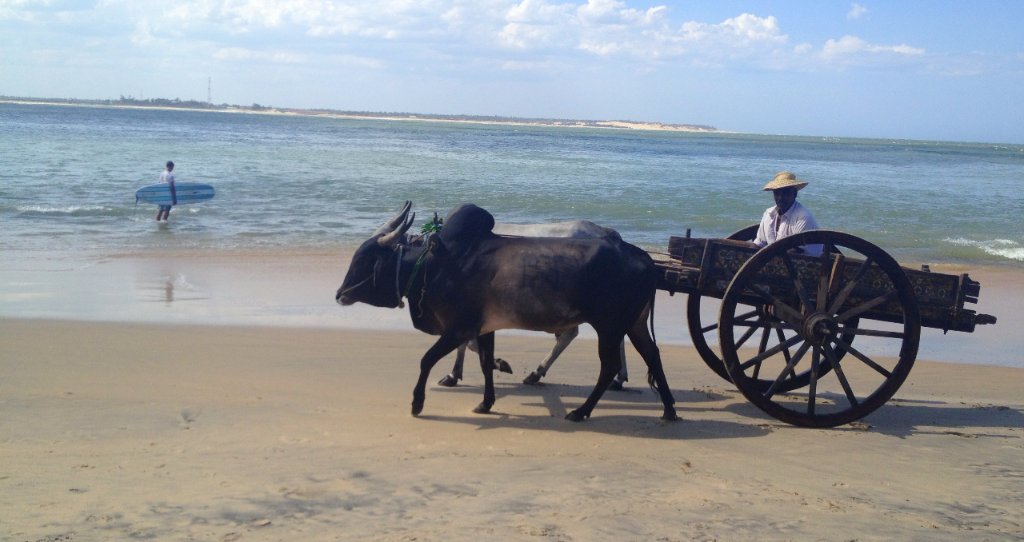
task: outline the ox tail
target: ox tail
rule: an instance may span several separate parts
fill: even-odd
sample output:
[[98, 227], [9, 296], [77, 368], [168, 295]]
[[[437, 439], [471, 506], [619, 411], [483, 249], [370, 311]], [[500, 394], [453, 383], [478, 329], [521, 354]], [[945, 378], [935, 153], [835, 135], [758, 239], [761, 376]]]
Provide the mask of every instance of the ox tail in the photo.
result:
[[[647, 317], [647, 323], [649, 330], [653, 348], [656, 350], [657, 346], [655, 334], [654, 319], [655, 309], [655, 301], [657, 290], [653, 289], [647, 305], [647, 309], [649, 313]], [[648, 371], [647, 378], [649, 386], [655, 393], [659, 392], [657, 381], [654, 374], [649, 363], [648, 365]]]
[[656, 340], [654, 323], [655, 309], [655, 301], [657, 293], [657, 289], [653, 289], [651, 294], [649, 304], [649, 327], [652, 340], [656, 345]]

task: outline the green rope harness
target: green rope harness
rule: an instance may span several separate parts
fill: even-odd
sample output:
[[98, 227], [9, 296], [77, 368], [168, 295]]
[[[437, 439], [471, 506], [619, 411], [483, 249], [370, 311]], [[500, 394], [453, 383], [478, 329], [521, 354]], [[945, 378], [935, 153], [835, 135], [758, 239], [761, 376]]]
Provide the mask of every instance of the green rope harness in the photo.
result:
[[[432, 251], [434, 244], [428, 242], [427, 247], [416, 260], [405, 287], [400, 293], [399, 298], [399, 308], [404, 308], [405, 305], [402, 299], [407, 298], [417, 275], [423, 267], [426, 258]], [[402, 249], [400, 248], [398, 255], [398, 260], [397, 264], [399, 269], [401, 264], [401, 253]]]

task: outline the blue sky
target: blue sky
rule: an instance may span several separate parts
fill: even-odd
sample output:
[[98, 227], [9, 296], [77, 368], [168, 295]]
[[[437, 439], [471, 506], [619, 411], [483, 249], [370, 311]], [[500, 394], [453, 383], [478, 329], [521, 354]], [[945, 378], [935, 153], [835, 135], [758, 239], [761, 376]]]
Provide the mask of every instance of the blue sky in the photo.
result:
[[808, 1], [432, 0], [327, 1], [323, 0], [100, 0], [0, 0], [0, 95], [86, 98], [153, 97], [207, 100], [207, 80], [212, 80], [213, 102], [347, 110], [642, 121], [706, 124], [725, 130], [758, 133], [1024, 143], [1024, 1]]

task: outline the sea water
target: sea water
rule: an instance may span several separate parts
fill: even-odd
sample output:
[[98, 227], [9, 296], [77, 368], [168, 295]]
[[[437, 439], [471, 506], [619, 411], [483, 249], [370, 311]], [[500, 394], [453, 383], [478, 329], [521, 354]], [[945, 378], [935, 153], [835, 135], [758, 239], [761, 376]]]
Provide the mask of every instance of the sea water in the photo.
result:
[[[172, 110], [0, 104], [0, 251], [66, 250], [116, 252], [150, 249], [243, 249], [354, 246], [395, 213], [405, 200], [412, 200], [419, 219], [445, 214], [458, 203], [473, 202], [491, 211], [499, 221], [525, 223], [585, 218], [619, 230], [623, 238], [650, 250], [664, 250], [670, 235], [721, 237], [757, 221], [772, 201], [760, 188], [780, 170], [790, 170], [811, 183], [799, 195], [824, 228], [846, 231], [877, 244], [903, 262], [1024, 266], [1024, 145], [673, 132], [353, 119]], [[167, 159], [175, 161], [177, 180], [214, 184], [218, 194], [211, 202], [175, 208], [170, 232], [153, 227], [154, 207], [134, 202], [135, 189], [155, 182]]]
[[[339, 255], [356, 246], [411, 199], [419, 222], [467, 201], [489, 209], [499, 221], [525, 223], [585, 218], [617, 229], [625, 239], [652, 251], [664, 251], [671, 235], [721, 237], [755, 222], [773, 202], [760, 188], [780, 170], [790, 170], [811, 183], [799, 195], [824, 227], [849, 232], [877, 244], [905, 265], [945, 263], [1007, 270], [1011, 276], [1024, 269], [1024, 185], [1024, 145], [851, 139], [378, 120], [171, 110], [0, 104], [0, 317], [389, 328], [409, 329], [403, 311], [337, 306], [333, 300], [344, 262], [330, 262], [331, 269], [296, 269], [288, 262], [292, 251]], [[923, 329], [920, 356], [924, 359], [1024, 367], [1024, 355], [1012, 327], [1024, 319], [1012, 285], [994, 291], [987, 280], [978, 309], [1001, 317], [998, 326], [980, 326], [975, 333], [943, 337], [941, 330]], [[167, 226], [154, 223], [155, 207], [134, 202], [135, 189], [155, 182], [167, 159], [175, 161], [177, 180], [210, 183], [218, 190], [213, 201], [176, 207]], [[677, 302], [658, 304], [658, 341], [688, 342]], [[240, 252], [260, 259], [260, 276], [238, 276]], [[182, 253], [203, 254], [201, 258], [148, 258], [145, 254]], [[216, 254], [225, 254], [231, 265], [219, 265]]]

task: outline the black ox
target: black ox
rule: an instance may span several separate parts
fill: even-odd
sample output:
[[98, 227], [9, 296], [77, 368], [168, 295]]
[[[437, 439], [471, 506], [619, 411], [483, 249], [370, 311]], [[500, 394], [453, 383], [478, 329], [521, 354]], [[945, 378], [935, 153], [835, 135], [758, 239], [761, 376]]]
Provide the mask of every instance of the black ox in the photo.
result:
[[425, 389], [430, 371], [438, 361], [466, 341], [476, 338], [485, 382], [484, 400], [473, 412], [489, 413], [495, 401], [493, 378], [494, 360], [494, 331], [501, 329], [520, 329], [559, 333], [585, 322], [597, 332], [601, 370], [595, 387], [583, 404], [565, 417], [578, 422], [588, 418], [620, 367], [619, 345], [627, 335], [648, 366], [648, 381], [664, 403], [663, 419], [676, 420], [677, 416], [657, 346], [647, 326], [648, 315], [652, 315], [656, 288], [656, 269], [649, 255], [634, 245], [616, 239], [506, 238], [492, 234], [494, 219], [488, 212], [472, 204], [458, 207], [446, 218], [444, 231], [431, 236], [422, 247], [407, 247], [402, 241], [416, 214], [410, 214], [411, 203], [407, 202], [400, 213], [382, 226], [355, 251], [347, 274], [335, 297], [342, 306], [361, 302], [380, 307], [401, 307], [407, 297], [414, 328], [440, 337], [422, 357], [419, 377], [413, 392], [412, 415], [421, 414], [425, 399]]

